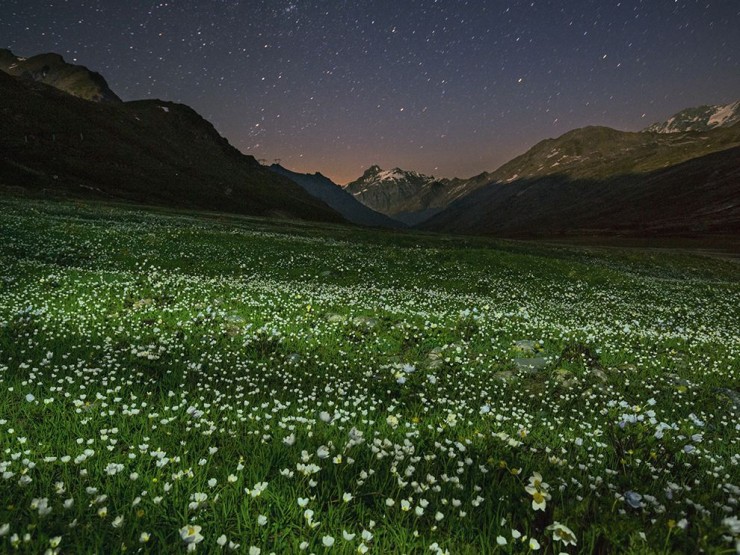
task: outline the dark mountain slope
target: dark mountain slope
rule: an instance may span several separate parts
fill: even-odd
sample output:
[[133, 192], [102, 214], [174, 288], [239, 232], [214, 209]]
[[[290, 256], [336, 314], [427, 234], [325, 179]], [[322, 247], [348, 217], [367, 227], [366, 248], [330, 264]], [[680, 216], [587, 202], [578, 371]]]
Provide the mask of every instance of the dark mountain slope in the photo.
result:
[[338, 212], [348, 221], [360, 225], [372, 227], [397, 228], [405, 227], [403, 224], [369, 208], [358, 201], [341, 187], [319, 173], [312, 174], [303, 174], [290, 171], [278, 164], [273, 164], [270, 168], [273, 172], [288, 178], [303, 188], [306, 192], [319, 199]]
[[643, 236], [665, 236], [719, 234], [740, 234], [740, 147], [735, 147], [645, 173], [628, 173], [603, 177], [580, 177], [559, 173], [520, 179], [507, 183], [494, 183], [454, 203], [446, 210], [425, 224], [423, 228], [468, 233], [483, 233], [507, 236], [540, 236], [586, 234], [621, 234]]
[[97, 102], [108, 102], [121, 103], [120, 98], [111, 90], [103, 77], [98, 73], [90, 71], [87, 67], [66, 63], [62, 56], [52, 53], [41, 54], [28, 58], [17, 57], [9, 50], [0, 48], [0, 70], [23, 79], [41, 82], [78, 97]]
[[276, 175], [233, 147], [205, 120], [189, 107], [169, 102], [151, 100], [126, 103], [106, 102], [97, 103], [78, 98], [36, 81], [14, 77], [0, 71], [0, 187], [46, 194], [117, 199], [135, 202], [259, 215], [274, 215], [324, 221], [342, 221], [341, 216], [288, 179]]

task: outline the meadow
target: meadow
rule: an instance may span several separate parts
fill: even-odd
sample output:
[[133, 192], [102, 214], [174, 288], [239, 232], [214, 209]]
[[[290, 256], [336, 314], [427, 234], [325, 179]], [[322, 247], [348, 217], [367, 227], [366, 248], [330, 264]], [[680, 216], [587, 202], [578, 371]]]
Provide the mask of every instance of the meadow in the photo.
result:
[[740, 274], [737, 261], [677, 251], [566, 246], [393, 232], [207, 214], [189, 214], [119, 206], [0, 199], [0, 551], [24, 553], [216, 552], [268, 553], [740, 553]]

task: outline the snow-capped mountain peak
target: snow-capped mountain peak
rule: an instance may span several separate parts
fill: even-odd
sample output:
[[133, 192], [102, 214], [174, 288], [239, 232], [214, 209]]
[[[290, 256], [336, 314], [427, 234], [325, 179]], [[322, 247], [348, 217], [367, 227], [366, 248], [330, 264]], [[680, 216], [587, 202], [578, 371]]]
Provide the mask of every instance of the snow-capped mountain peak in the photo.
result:
[[676, 133], [694, 131], [706, 131], [720, 127], [728, 127], [740, 122], [740, 100], [726, 105], [708, 105], [685, 109], [674, 115], [666, 121], [653, 124], [644, 130], [645, 132], [662, 133]]

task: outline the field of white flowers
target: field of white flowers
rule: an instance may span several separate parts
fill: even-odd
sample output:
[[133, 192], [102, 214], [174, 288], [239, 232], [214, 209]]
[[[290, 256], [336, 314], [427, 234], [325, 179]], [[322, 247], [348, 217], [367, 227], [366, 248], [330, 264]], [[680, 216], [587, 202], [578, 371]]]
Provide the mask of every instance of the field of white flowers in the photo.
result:
[[687, 254], [558, 247], [370, 231], [71, 204], [2, 201], [0, 213], [0, 552], [38, 553], [199, 552], [278, 553], [740, 553], [740, 276], [737, 263]]

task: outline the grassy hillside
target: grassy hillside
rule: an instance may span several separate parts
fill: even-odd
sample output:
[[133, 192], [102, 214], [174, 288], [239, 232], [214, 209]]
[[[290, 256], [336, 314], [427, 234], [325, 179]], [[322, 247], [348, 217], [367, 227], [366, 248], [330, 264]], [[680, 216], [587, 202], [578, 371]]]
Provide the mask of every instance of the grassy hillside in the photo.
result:
[[522, 236], [625, 234], [637, 236], [739, 235], [740, 228], [740, 124], [707, 132], [665, 134], [620, 132], [609, 128], [594, 127], [575, 130], [558, 138], [543, 141], [522, 155], [485, 177], [486, 185], [479, 177], [471, 192], [454, 202], [444, 211], [422, 224], [423, 228], [432, 230]]
[[656, 237], [695, 237], [724, 235], [737, 237], [740, 233], [740, 148], [733, 148], [645, 174], [631, 173], [605, 178], [573, 178], [566, 173], [519, 179], [510, 183], [497, 183], [480, 189], [450, 206], [447, 210], [423, 224], [424, 228], [465, 233], [487, 233], [508, 236], [529, 236], [540, 237], [578, 235]]
[[588, 127], [574, 130], [554, 139], [548, 139], [540, 142], [524, 154], [507, 163], [489, 175], [491, 182], [513, 182], [517, 180], [552, 175], [564, 175], [571, 179], [584, 179], [603, 180], [626, 174], [641, 174], [669, 167], [686, 161], [740, 145], [740, 124], [726, 128], [721, 128], [702, 133], [698, 132], [663, 134], [640, 132], [634, 133], [620, 131], [605, 127]]
[[70, 553], [126, 551], [179, 551], [196, 544], [198, 552], [283, 553], [515, 553], [730, 553], [740, 540], [737, 521], [740, 388], [740, 283], [737, 263], [676, 252], [580, 248], [390, 232], [230, 216], [204, 216], [88, 205], [0, 200], [0, 506], [0, 551], [42, 552], [51, 545]]
[[278, 215], [314, 220], [341, 221], [342, 217], [289, 180], [274, 174], [234, 148], [206, 121], [188, 106], [155, 100], [120, 103], [95, 103], [70, 96], [44, 84], [18, 79], [0, 72], [0, 185], [5, 191], [23, 194], [107, 198], [150, 204], [206, 209], [249, 214]]

